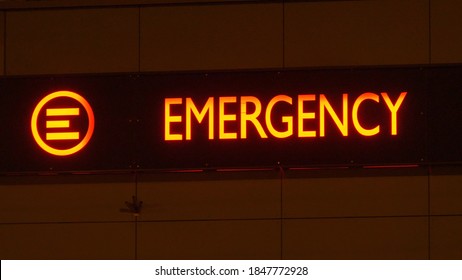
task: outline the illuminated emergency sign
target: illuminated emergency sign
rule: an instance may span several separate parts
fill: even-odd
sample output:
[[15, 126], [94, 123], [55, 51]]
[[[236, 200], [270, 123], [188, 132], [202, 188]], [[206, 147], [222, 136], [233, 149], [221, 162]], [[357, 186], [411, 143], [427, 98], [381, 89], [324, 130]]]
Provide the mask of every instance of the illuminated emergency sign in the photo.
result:
[[[171, 141], [192, 140], [193, 118], [200, 124], [208, 116], [208, 139], [246, 139], [249, 125], [255, 128], [260, 138], [266, 138], [270, 137], [281, 138], [295, 137], [299, 138], [314, 137], [326, 137], [326, 118], [331, 118], [342, 136], [348, 136], [353, 132], [363, 136], [372, 136], [380, 134], [384, 125], [389, 125], [390, 135], [398, 135], [398, 126], [399, 110], [408, 92], [401, 92], [397, 98], [393, 100], [387, 92], [376, 93], [368, 92], [359, 95], [355, 100], [350, 100], [349, 94], [342, 94], [342, 110], [336, 112], [325, 94], [303, 94], [293, 97], [286, 95], [276, 95], [267, 103], [265, 108], [259, 98], [252, 96], [239, 96], [209, 97], [202, 108], [191, 98], [164, 98], [165, 126], [164, 140]], [[367, 127], [363, 124], [365, 116], [361, 115], [361, 109], [367, 106], [369, 102], [384, 104], [388, 113], [388, 118], [382, 123], [378, 123], [371, 127]], [[275, 109], [279, 106], [290, 106], [292, 114], [275, 115]], [[234, 103], [238, 106], [240, 112], [230, 112], [227, 108]], [[280, 123], [284, 124], [284, 129], [276, 128], [274, 124], [275, 119]], [[306, 106], [310, 103], [315, 103], [316, 110], [307, 110]], [[227, 126], [233, 122], [237, 124], [234, 131], [230, 131]], [[215, 122], [218, 122], [218, 134], [215, 130]], [[352, 120], [353, 128], [349, 127], [349, 120]], [[177, 113], [172, 113], [175, 108]]]
[[[90, 140], [94, 131], [95, 122], [93, 111], [88, 101], [78, 94], [70, 91], [57, 91], [46, 96], [38, 103], [33, 112], [31, 120], [31, 129], [33, 137], [40, 148], [49, 153], [58, 156], [66, 156], [74, 154], [84, 148]], [[81, 123], [83, 118], [85, 125], [78, 127], [84, 131], [81, 131], [72, 125], [75, 123]]]
[[[1, 134], [9, 137], [0, 137], [0, 172], [70, 172], [102, 170], [111, 171], [130, 169], [155, 170], [177, 170], [273, 168], [275, 164], [288, 168], [415, 165], [429, 162], [430, 157], [449, 160], [460, 159], [459, 154], [446, 150], [446, 143], [454, 150], [461, 144], [452, 139], [451, 127], [442, 128], [444, 123], [458, 118], [458, 84], [449, 87], [462, 70], [447, 77], [448, 70], [441, 71], [442, 86], [432, 80], [432, 85], [438, 85], [438, 94], [433, 94], [434, 88], [428, 88], [428, 80], [435, 69], [385, 68], [285, 70], [281, 71], [232, 71], [205, 73], [149, 73], [127, 74], [6, 77], [0, 81], [0, 121], [6, 125], [0, 128]], [[431, 134], [429, 124], [440, 134]], [[441, 95], [447, 97], [450, 102], [440, 100]], [[440, 146], [434, 144], [439, 141], [445, 144]]]

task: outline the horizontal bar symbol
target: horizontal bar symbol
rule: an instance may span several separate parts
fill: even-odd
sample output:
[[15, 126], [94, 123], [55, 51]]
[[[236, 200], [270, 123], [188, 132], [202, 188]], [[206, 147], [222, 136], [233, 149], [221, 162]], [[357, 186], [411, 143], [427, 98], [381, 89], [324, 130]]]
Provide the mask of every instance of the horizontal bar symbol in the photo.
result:
[[46, 110], [46, 115], [49, 116], [68, 116], [75, 115], [75, 116], [80, 114], [80, 112], [79, 108], [51, 108]]
[[69, 120], [58, 120], [54, 121], [46, 121], [46, 128], [69, 128], [70, 124]]
[[46, 133], [46, 140], [78, 140], [79, 138], [79, 132], [62, 132], [58, 133]]

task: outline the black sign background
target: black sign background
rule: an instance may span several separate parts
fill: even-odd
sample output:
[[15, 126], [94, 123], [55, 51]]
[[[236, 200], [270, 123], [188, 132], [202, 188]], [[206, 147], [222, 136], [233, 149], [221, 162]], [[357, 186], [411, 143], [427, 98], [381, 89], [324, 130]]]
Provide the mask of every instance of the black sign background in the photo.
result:
[[[165, 169], [275, 166], [278, 162], [286, 166], [417, 164], [437, 162], [461, 162], [461, 105], [462, 87], [458, 79], [462, 72], [460, 67], [435, 68], [399, 68], [271, 71], [259, 72], [242, 72], [111, 75], [91, 75], [44, 77], [16, 77], [0, 79], [0, 134], [0, 172], [71, 171], [123, 170], [132, 168], [149, 169]], [[260, 99], [264, 109], [271, 98], [280, 94], [290, 95], [294, 101], [292, 107], [279, 105], [277, 111], [294, 117], [294, 136], [283, 139], [271, 137], [264, 124], [264, 110], [259, 118], [270, 138], [262, 140], [252, 125], [248, 125], [248, 139], [218, 140], [218, 108], [215, 108], [215, 140], [208, 140], [208, 125], [206, 121], [200, 125], [193, 121], [193, 139], [189, 141], [164, 141], [164, 97], [192, 97], [198, 107], [202, 107], [209, 96], [238, 96], [255, 96]], [[35, 106], [45, 95], [60, 90], [74, 91], [85, 97], [92, 107], [95, 115], [95, 131], [88, 145], [78, 153], [66, 157], [52, 156], [37, 146], [30, 132], [30, 119]], [[343, 93], [349, 93], [349, 137], [343, 137], [330, 117], [326, 116], [326, 137], [297, 138], [297, 94], [325, 94], [337, 113], [341, 114], [341, 97]], [[398, 112], [398, 135], [390, 136], [390, 114], [383, 100], [379, 104], [369, 102], [361, 108], [361, 120], [367, 128], [381, 124], [381, 134], [369, 137], [360, 136], [355, 130], [351, 118], [351, 108], [356, 97], [366, 92], [387, 92], [394, 103], [402, 91], [409, 92]], [[239, 131], [237, 122], [235, 128], [231, 122], [226, 126], [229, 131]], [[229, 105], [230, 112], [237, 113], [239, 109], [237, 105]], [[275, 125], [280, 125], [280, 115], [273, 118]], [[313, 122], [318, 122], [318, 115]]]
[[429, 124], [428, 130], [429, 136], [429, 162], [444, 163], [462, 162], [462, 67], [438, 67], [430, 70], [430, 98], [428, 106]]
[[[162, 110], [150, 110], [139, 105], [141, 123], [139, 146], [143, 148], [138, 161], [141, 165], [156, 168], [166, 167], [170, 168], [201, 167], [210, 166], [215, 167], [270, 166], [279, 163], [291, 166], [305, 165], [348, 164], [416, 163], [425, 157], [425, 118], [421, 113], [425, 108], [425, 84], [422, 70], [401, 70], [399, 75], [393, 71], [383, 70], [353, 71], [333, 70], [324, 71], [232, 74], [186, 75], [179, 77], [169, 76], [154, 84], [149, 76], [139, 77], [142, 88], [152, 90], [151, 94], [143, 93], [137, 100], [154, 105]], [[234, 96], [249, 95], [258, 97], [262, 101], [264, 109], [271, 98], [279, 94], [285, 94], [293, 97], [294, 136], [284, 139], [278, 139], [270, 136], [266, 139], [261, 139], [254, 129], [250, 129], [248, 139], [224, 140], [207, 140], [207, 122], [200, 131], [192, 131], [201, 136], [188, 141], [163, 141], [163, 97], [184, 97], [193, 96], [202, 107], [208, 96]], [[382, 125], [382, 133], [373, 137], [365, 137], [355, 133], [350, 112], [349, 117], [350, 136], [343, 137], [328, 116], [327, 119], [326, 137], [297, 138], [296, 106], [297, 94], [326, 94], [336, 112], [341, 112], [341, 97], [343, 93], [349, 93], [350, 111], [353, 102], [361, 93], [374, 92], [378, 94], [383, 91], [388, 92], [394, 101], [403, 90], [409, 92], [399, 112], [399, 135], [390, 137], [389, 127]], [[372, 111], [361, 111], [368, 116], [360, 120], [370, 119], [372, 123], [389, 123], [389, 114], [382, 100], [381, 104], [371, 105]], [[182, 81], [179, 85], [172, 87], [177, 81]], [[215, 133], [219, 130], [215, 120]], [[230, 126], [229, 131], [239, 130]], [[161, 92], [161, 98], [154, 93]], [[264, 111], [261, 116], [264, 123]], [[158, 120], [149, 122], [143, 120]]]

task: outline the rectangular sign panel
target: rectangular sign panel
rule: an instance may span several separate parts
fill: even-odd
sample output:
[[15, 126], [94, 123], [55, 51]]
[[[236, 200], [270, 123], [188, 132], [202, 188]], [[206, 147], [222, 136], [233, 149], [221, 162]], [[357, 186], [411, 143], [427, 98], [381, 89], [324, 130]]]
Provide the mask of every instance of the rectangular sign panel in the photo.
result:
[[[433, 94], [453, 96], [444, 90], [459, 91], [461, 87], [450, 78], [454, 69], [384, 68], [380, 69], [357, 69], [198, 73], [43, 77], [17, 77], [0, 80], [1, 172], [88, 171], [137, 169], [202, 169], [275, 167], [279, 164], [285, 167], [388, 165], [419, 164], [435, 161], [460, 161], [459, 156], [444, 156], [447, 142], [452, 148], [461, 137], [456, 133], [457, 139], [441, 136], [446, 125], [440, 125], [439, 111], [454, 124], [460, 119], [460, 109], [444, 110], [444, 102]], [[427, 138], [433, 144], [441, 148], [427, 147]], [[459, 101], [455, 98], [452, 102], [457, 107]]]
[[151, 76], [140, 76], [140, 83], [145, 91], [136, 99], [150, 107], [137, 105], [141, 121], [139, 144], [141, 152], [137, 161], [150, 168], [229, 167], [273, 166], [280, 163], [286, 166], [324, 165], [333, 164], [389, 164], [418, 163], [425, 159], [425, 116], [420, 113], [424, 111], [426, 91], [423, 72], [419, 70], [402, 70], [397, 73], [391, 70], [333, 70], [329, 71], [306, 71], [233, 74], [234, 73], [194, 74], [180, 76], [166, 76], [153, 83]]

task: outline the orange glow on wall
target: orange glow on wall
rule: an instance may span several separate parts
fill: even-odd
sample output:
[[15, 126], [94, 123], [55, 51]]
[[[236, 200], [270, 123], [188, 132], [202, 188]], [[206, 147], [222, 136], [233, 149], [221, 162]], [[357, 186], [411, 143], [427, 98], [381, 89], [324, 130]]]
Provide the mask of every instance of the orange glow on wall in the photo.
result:
[[[87, 145], [93, 135], [95, 124], [94, 113], [89, 103], [83, 97], [76, 93], [68, 91], [57, 91], [46, 96], [38, 103], [33, 112], [31, 120], [31, 129], [33, 137], [38, 145], [45, 151], [51, 154], [59, 156], [66, 156], [71, 155], [79, 151]], [[80, 132], [72, 131], [46, 132], [46, 140], [44, 141], [40, 135], [38, 125], [39, 114], [48, 103], [57, 98], [69, 98], [81, 104], [87, 113], [88, 119], [88, 127], [82, 140], [77, 144], [70, 148], [64, 149], [53, 148], [51, 143], [47, 143], [45, 141], [62, 141], [76, 140], [80, 140]], [[46, 108], [46, 117], [55, 116], [62, 117], [64, 118], [70, 116], [80, 116], [80, 108]], [[64, 119], [58, 120], [46, 120], [46, 129], [63, 128], [70, 128], [70, 120]]]

